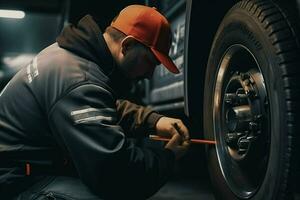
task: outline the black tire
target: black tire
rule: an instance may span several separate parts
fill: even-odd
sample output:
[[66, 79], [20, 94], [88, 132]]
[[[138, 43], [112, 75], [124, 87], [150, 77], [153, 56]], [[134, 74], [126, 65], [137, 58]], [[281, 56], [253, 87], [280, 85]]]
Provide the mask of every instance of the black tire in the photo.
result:
[[291, 17], [291, 12], [287, 12], [280, 6], [271, 1], [248, 0], [239, 2], [226, 14], [216, 34], [209, 57], [206, 73], [204, 96], [204, 127], [205, 139], [217, 139], [217, 146], [207, 146], [208, 166], [212, 182], [216, 190], [216, 199], [255, 199], [259, 200], [282, 199], [295, 199], [297, 173], [299, 174], [299, 140], [300, 90], [300, 83], [297, 79], [300, 74], [300, 56], [297, 24], [300, 19]]

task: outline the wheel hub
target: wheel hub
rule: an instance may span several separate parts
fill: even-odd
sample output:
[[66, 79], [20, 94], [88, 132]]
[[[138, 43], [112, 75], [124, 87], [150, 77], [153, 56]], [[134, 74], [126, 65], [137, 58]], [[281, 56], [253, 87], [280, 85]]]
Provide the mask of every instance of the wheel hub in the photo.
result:
[[261, 122], [260, 120], [262, 116], [260, 112], [259, 103], [255, 103], [260, 100], [259, 88], [256, 87], [260, 85], [251, 77], [251, 72], [243, 73], [236, 72], [232, 77], [228, 83], [225, 91], [224, 100], [226, 104], [226, 124], [228, 132], [225, 135], [225, 141], [228, 146], [229, 150], [229, 154], [235, 159], [239, 160], [244, 158], [252, 145], [251, 145], [257, 138], [261, 132]]

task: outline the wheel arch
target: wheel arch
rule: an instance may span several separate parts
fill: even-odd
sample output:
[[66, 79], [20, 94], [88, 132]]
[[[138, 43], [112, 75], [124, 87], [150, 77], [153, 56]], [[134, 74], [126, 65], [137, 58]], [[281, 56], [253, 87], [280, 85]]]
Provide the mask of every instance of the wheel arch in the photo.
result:
[[196, 130], [191, 132], [201, 133], [203, 129], [202, 118], [203, 120], [203, 109], [204, 85], [206, 67], [211, 46], [218, 27], [226, 13], [237, 1], [236, 0], [220, 1], [215, 0], [213, 1], [205, 1], [187, 0], [186, 9], [187, 14], [186, 15], [185, 44], [184, 61], [185, 65], [184, 72], [184, 91], [185, 113], [191, 121], [192, 128]]

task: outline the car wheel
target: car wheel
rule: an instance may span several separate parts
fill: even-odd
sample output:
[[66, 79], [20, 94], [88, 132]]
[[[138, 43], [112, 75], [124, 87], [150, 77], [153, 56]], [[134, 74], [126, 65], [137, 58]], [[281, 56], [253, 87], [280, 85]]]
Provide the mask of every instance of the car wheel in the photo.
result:
[[280, 199], [292, 199], [294, 194], [293, 189], [298, 171], [299, 141], [299, 114], [300, 84], [297, 78], [300, 74], [299, 45], [297, 35], [297, 21], [293, 21], [292, 12], [287, 12], [280, 6], [271, 1], [248, 0], [239, 2], [227, 13], [219, 27], [214, 40], [207, 65], [204, 94], [204, 128], [205, 138], [217, 140], [216, 146], [207, 146], [207, 156], [209, 169], [212, 182], [216, 190], [215, 194], [218, 199], [255, 199], [259, 200]]

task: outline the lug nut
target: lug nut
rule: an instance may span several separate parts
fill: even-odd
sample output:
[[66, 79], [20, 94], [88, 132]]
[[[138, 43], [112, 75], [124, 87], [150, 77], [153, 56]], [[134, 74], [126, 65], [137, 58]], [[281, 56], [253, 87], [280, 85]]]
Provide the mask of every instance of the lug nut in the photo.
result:
[[246, 149], [249, 147], [250, 141], [246, 138], [241, 138], [238, 142], [238, 144], [239, 148]]
[[250, 89], [246, 91], [246, 96], [247, 94], [248, 98], [252, 99], [256, 97], [256, 92], [254, 90]]
[[252, 136], [248, 136], [247, 139], [248, 140], [251, 142], [255, 141], [257, 138], [258, 137]]
[[234, 93], [226, 93], [224, 97], [226, 103], [230, 104], [234, 104], [236, 99], [236, 94]]
[[263, 115], [259, 114], [254, 116], [254, 121], [257, 122], [258, 122], [262, 119]]
[[238, 151], [239, 154], [243, 154], [248, 150], [250, 143], [250, 141], [249, 140], [245, 138], [241, 138], [240, 140], [239, 138], [238, 145], [239, 148]]
[[251, 76], [247, 73], [242, 73], [240, 76], [243, 81], [246, 79], [249, 79], [250, 77]]
[[258, 129], [258, 124], [254, 122], [249, 122], [249, 129], [252, 131], [257, 131]]
[[245, 85], [248, 86], [250, 85], [250, 80], [249, 79], [245, 79], [244, 82]]
[[227, 133], [225, 139], [226, 143], [228, 146], [232, 146], [232, 145], [236, 144], [238, 137], [237, 133]]

